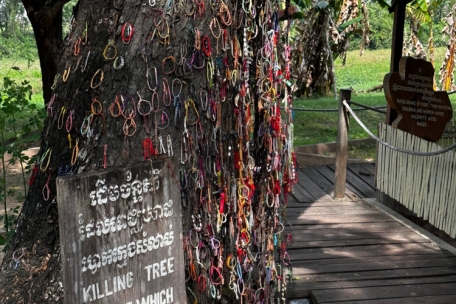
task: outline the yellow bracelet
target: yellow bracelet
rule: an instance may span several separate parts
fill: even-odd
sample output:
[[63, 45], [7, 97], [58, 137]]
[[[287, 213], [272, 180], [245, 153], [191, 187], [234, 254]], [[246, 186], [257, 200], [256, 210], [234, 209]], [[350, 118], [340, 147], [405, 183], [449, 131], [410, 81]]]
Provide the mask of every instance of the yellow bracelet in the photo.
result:
[[[91, 80], [90, 87], [93, 89], [98, 88], [101, 84], [103, 81], [104, 77], [104, 73], [102, 69], [101, 68], [97, 70], [93, 76]], [[99, 83], [95, 86], [93, 83], [95, 78], [98, 73], [101, 73], [100, 78], [100, 79]]]
[[79, 138], [76, 138], [76, 142], [73, 148], [72, 153], [71, 161], [71, 165], [75, 165], [76, 164], [79, 152], [79, 146], [78, 148]]
[[[196, 107], [194, 102], [193, 99], [189, 98], [185, 103], [185, 111], [186, 121], [187, 125], [195, 125], [199, 120], [199, 114]], [[193, 107], [194, 110], [196, 115], [196, 118], [194, 122], [189, 122], [189, 107]]]
[[[114, 60], [117, 56], [117, 49], [113, 39], [110, 39], [103, 52], [103, 56], [105, 60]], [[114, 53], [113, 56], [109, 57], [108, 58], [107, 54], [110, 48], [112, 48], [114, 49]]]
[[64, 122], [64, 117], [66, 113], [66, 110], [65, 106], [62, 106], [61, 111], [60, 111], [57, 123], [57, 127], [59, 130], [62, 129]]
[[67, 69], [65, 69], [62, 77], [63, 82], [66, 82], [68, 80], [68, 76], [69, 76], [71, 70], [71, 66]]
[[[48, 148], [45, 153], [41, 159], [40, 170], [44, 172], [46, 171], [50, 163], [51, 156], [52, 152], [52, 149], [50, 148]], [[47, 157], [47, 161], [45, 166], [43, 167], [44, 162]]]

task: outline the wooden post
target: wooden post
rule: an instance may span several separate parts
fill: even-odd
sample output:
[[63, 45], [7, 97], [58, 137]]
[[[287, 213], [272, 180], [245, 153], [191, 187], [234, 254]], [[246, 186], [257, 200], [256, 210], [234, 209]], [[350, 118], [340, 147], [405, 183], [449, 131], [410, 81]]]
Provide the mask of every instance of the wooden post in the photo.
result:
[[335, 185], [334, 198], [344, 198], [345, 196], [346, 175], [347, 161], [348, 135], [348, 114], [343, 104], [343, 100], [348, 101], [351, 99], [351, 89], [340, 89], [339, 107], [338, 130], [337, 134], [336, 151], [335, 178]]
[[[412, 0], [401, 1], [397, 0], [393, 1], [392, 5], [389, 10], [392, 14], [394, 11], [394, 18], [392, 38], [391, 58], [390, 65], [390, 72], [399, 72], [399, 62], [402, 55], [403, 44], [404, 34], [404, 27], [406, 11], [406, 5]], [[387, 109], [386, 122], [390, 126], [397, 117], [397, 113], [388, 105]]]

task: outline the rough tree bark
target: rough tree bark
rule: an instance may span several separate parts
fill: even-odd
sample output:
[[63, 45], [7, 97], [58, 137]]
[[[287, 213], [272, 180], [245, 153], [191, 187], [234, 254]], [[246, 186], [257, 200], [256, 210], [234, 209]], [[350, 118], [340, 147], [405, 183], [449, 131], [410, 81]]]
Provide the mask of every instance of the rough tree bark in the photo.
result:
[[40, 63], [42, 73], [43, 87], [43, 96], [46, 105], [48, 103], [52, 95], [51, 87], [54, 80], [54, 76], [58, 73], [58, 69], [60, 61], [60, 53], [63, 43], [62, 20], [62, 7], [70, 0], [22, 0], [33, 29], [36, 41]]
[[[290, 77], [288, 52], [283, 52], [278, 23], [277, 3], [269, 1], [244, 2], [202, 1], [80, 0], [72, 30], [63, 45], [54, 94], [47, 108], [48, 115], [43, 132], [38, 164], [9, 249], [2, 263], [0, 275], [0, 298], [2, 303], [63, 303], [58, 224], [57, 212], [55, 179], [58, 175], [85, 172], [142, 161], [157, 154], [169, 155], [181, 168], [175, 175], [180, 184], [184, 209], [184, 231], [192, 230], [209, 252], [197, 264], [195, 248], [189, 245], [194, 240], [186, 238], [187, 268], [191, 270], [191, 264], [196, 264], [197, 281], [191, 274], [187, 285], [197, 292], [201, 280], [207, 282], [207, 288], [198, 296], [200, 301], [213, 303], [212, 295], [234, 298], [227, 287], [243, 283], [245, 299], [256, 293], [270, 303], [277, 287], [284, 284], [285, 275], [274, 268], [285, 259], [286, 244], [281, 242], [283, 206], [279, 202], [279, 195], [289, 193], [295, 179], [292, 152], [291, 106]], [[216, 267], [225, 278], [225, 284], [211, 284], [221, 280], [211, 268]], [[240, 265], [236, 272], [225, 265], [230, 262]], [[53, 8], [65, 1], [55, 1]], [[282, 101], [286, 109], [281, 114]], [[267, 269], [276, 271], [274, 277]], [[59, 20], [60, 12], [53, 12]], [[213, 275], [208, 279], [208, 268]]]

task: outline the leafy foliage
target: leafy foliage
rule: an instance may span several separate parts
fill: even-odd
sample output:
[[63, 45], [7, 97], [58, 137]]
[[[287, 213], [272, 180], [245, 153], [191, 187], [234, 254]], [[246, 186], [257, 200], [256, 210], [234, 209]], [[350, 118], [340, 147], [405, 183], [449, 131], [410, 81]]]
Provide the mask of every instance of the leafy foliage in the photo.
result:
[[[26, 176], [26, 170], [30, 169], [31, 164], [34, 160], [25, 155], [23, 151], [27, 148], [27, 144], [35, 138], [23, 136], [35, 130], [41, 130], [45, 114], [42, 108], [31, 102], [32, 88], [30, 84], [27, 80], [23, 80], [19, 83], [7, 76], [3, 77], [3, 84], [0, 90], [0, 158], [3, 175], [0, 179], [0, 196], [4, 209], [4, 214], [0, 218], [3, 222], [3, 226], [6, 232], [6, 236], [0, 236], [0, 244], [8, 243], [14, 229], [15, 222], [18, 212], [18, 208], [8, 210], [7, 205], [7, 196], [15, 196], [20, 195], [21, 199], [25, 198], [27, 187], [25, 176]], [[12, 156], [8, 164], [14, 164], [18, 161], [22, 169], [23, 187], [23, 194], [18, 194], [15, 189], [8, 189], [6, 183], [6, 166], [5, 153], [11, 154]], [[14, 144], [7, 144], [6, 134], [9, 132], [14, 135]], [[23, 72], [20, 68], [16, 66], [12, 66], [9, 71]], [[27, 113], [26, 117], [20, 116], [19, 113]]]
[[28, 33], [14, 37], [6, 37], [0, 34], [0, 60], [5, 58], [26, 59], [32, 62], [38, 57], [36, 45], [34, 35]]
[[440, 69], [439, 73], [441, 77], [440, 84], [442, 90], [452, 90], [456, 89], [453, 81], [454, 77], [455, 56], [456, 50], [456, 4], [448, 15], [446, 19], [447, 25], [442, 31], [447, 35], [448, 35], [449, 39], [446, 52], [444, 61]]
[[5, 245], [3, 251], [5, 251], [8, 249], [11, 238], [14, 232], [14, 231], [13, 227], [16, 225], [16, 221], [20, 210], [20, 206], [15, 206], [17, 207], [11, 208], [4, 214], [0, 215], [0, 222], [3, 222], [3, 227], [10, 227], [8, 231], [7, 231], [5, 235], [0, 235], [0, 245]]

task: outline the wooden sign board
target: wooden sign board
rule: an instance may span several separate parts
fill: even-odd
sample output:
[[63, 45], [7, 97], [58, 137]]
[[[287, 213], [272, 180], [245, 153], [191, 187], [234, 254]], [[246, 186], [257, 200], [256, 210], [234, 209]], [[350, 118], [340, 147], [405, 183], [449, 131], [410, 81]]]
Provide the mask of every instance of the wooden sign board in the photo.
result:
[[57, 178], [57, 189], [63, 278], [65, 297], [65, 303], [120, 303], [124, 304], [161, 303], [186, 303], [184, 264], [182, 244], [182, 228], [179, 189], [165, 160], [161, 159], [128, 167], [117, 168]]
[[433, 79], [434, 77], [434, 69], [431, 63], [421, 59], [416, 59], [409, 57], [401, 57], [399, 64], [399, 73], [390, 73], [385, 76], [384, 81], [384, 85], [385, 95], [390, 107], [398, 113], [398, 118], [393, 122], [392, 126], [432, 142], [439, 140], [444, 130], [447, 123], [452, 118], [453, 110], [448, 95], [445, 91], [434, 91]]

